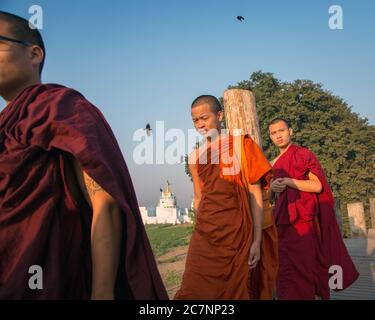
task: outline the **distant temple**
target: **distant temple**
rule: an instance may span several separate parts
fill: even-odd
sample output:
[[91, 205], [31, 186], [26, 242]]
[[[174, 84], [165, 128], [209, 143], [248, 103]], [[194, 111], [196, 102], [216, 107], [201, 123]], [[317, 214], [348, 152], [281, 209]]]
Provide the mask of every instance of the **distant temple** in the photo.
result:
[[171, 186], [168, 180], [164, 189], [160, 189], [161, 195], [157, 208], [149, 207], [150, 208], [142, 207], [139, 208], [141, 213], [142, 219], [144, 224], [171, 224], [192, 223], [192, 221], [188, 215], [188, 208], [184, 209], [178, 208], [177, 203], [176, 197], [172, 191]]
[[167, 184], [165, 189], [164, 190], [160, 189], [161, 193], [161, 195], [157, 209], [158, 208], [177, 208], [177, 205], [176, 196], [172, 193], [169, 181], [167, 181]]

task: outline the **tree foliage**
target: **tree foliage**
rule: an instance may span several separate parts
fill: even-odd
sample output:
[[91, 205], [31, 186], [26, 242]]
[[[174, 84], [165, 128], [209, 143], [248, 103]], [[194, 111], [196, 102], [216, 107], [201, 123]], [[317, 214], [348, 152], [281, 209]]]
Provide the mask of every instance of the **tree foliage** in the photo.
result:
[[335, 197], [340, 201], [344, 224], [344, 231], [348, 233], [348, 224], [346, 210], [346, 204], [351, 202], [360, 201], [365, 204], [368, 225], [370, 222], [368, 207], [368, 199], [375, 196], [375, 183], [374, 179], [375, 159], [375, 126], [369, 124], [367, 119], [362, 118], [351, 110], [350, 106], [341, 98], [324, 89], [321, 84], [306, 80], [296, 80], [292, 82], [283, 82], [275, 78], [273, 74], [258, 71], [251, 74], [250, 79], [239, 82], [230, 88], [237, 88], [250, 90], [255, 94], [258, 116], [260, 123], [264, 152], [270, 160], [277, 156], [278, 151], [273, 145], [268, 135], [268, 123], [276, 117], [282, 117], [289, 120], [294, 131], [294, 143], [307, 147], [315, 153], [323, 166]]
[[[229, 88], [238, 88], [251, 90], [255, 95], [262, 136], [264, 151], [270, 160], [278, 154], [268, 135], [268, 125], [271, 120], [277, 117], [282, 117], [289, 120], [294, 131], [294, 142], [299, 145], [309, 147], [317, 156], [325, 171], [335, 197], [340, 200], [342, 213], [346, 211], [346, 204], [352, 202], [359, 201], [363, 202], [368, 210], [368, 199], [375, 196], [374, 170], [375, 166], [375, 126], [369, 124], [367, 119], [360, 118], [358, 114], [354, 113], [344, 100], [328, 91], [323, 89], [322, 85], [308, 80], [296, 80], [292, 82], [282, 82], [274, 77], [273, 74], [257, 71], [252, 74], [249, 80], [242, 81]], [[370, 223], [368, 212], [367, 223]], [[344, 214], [344, 219], [347, 224], [347, 218]]]

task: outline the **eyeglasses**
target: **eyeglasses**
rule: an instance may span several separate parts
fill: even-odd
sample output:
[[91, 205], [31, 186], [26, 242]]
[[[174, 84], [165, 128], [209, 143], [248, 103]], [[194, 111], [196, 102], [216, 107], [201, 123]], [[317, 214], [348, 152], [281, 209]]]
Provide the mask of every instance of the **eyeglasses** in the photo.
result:
[[25, 46], [29, 46], [33, 44], [32, 43], [25, 41], [15, 39], [4, 36], [1, 36], [0, 34], [0, 41], [7, 41], [21, 44]]

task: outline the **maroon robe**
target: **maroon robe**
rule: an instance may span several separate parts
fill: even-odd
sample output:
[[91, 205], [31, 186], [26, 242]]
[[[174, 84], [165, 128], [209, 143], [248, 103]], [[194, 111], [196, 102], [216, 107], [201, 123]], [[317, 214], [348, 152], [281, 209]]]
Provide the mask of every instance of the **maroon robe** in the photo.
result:
[[[65, 173], [69, 165], [68, 158], [75, 158], [84, 170], [114, 198], [121, 208], [122, 216], [123, 236], [119, 269], [116, 281], [115, 298], [144, 299], [168, 299], [142, 222], [135, 193], [127, 167], [116, 140], [108, 124], [99, 110], [76, 91], [57, 85], [33, 85], [26, 89], [0, 113], [0, 299], [86, 299], [90, 297], [91, 283], [90, 231], [92, 216], [91, 209], [82, 197], [75, 200], [69, 188]], [[30, 277], [29, 268], [34, 265], [42, 266], [43, 273], [43, 290], [30, 290], [28, 283]]]
[[346, 248], [341, 236], [334, 212], [334, 199], [323, 170], [316, 156], [307, 148], [291, 145], [288, 149], [273, 165], [274, 173], [274, 179], [288, 177], [299, 180], [307, 180], [309, 171], [318, 177], [322, 185], [322, 190], [319, 194], [304, 192], [288, 187], [280, 195], [276, 203], [274, 211], [278, 231], [279, 243], [279, 272], [277, 289], [278, 299], [314, 299], [316, 295], [324, 299], [329, 299], [329, 288], [328, 284], [329, 268], [334, 265], [341, 266], [343, 271], [343, 289], [347, 288], [357, 279], [359, 275]]

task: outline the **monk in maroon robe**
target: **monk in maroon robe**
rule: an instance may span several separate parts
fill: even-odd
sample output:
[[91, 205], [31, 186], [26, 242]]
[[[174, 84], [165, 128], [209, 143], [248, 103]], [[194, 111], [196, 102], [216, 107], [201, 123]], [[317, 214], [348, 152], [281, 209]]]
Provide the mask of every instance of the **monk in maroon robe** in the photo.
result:
[[[343, 242], [335, 216], [333, 196], [323, 170], [316, 156], [307, 148], [296, 146], [291, 143], [291, 136], [293, 132], [286, 120], [278, 118], [270, 122], [269, 133], [272, 141], [279, 148], [280, 154], [272, 163], [274, 174], [271, 190], [276, 194], [276, 202], [274, 212], [278, 232], [279, 248], [279, 271], [277, 283], [277, 299], [329, 299], [330, 295], [330, 282], [343, 285], [337, 287], [333, 285], [331, 289], [340, 290], [347, 288], [357, 279], [359, 275], [351, 259]], [[337, 282], [329, 279], [331, 271], [331, 277], [342, 276]], [[342, 273], [333, 274], [340, 269]], [[333, 265], [334, 269], [330, 270]]]
[[122, 154], [110, 127], [99, 110], [91, 104], [78, 92], [58, 85], [40, 85], [40, 74], [43, 66], [45, 50], [39, 31], [30, 29], [26, 20], [7, 13], [0, 12], [0, 94], [8, 104], [0, 113], [0, 299], [167, 299], [167, 295], [158, 271], [150, 245], [144, 229], [131, 179]]

